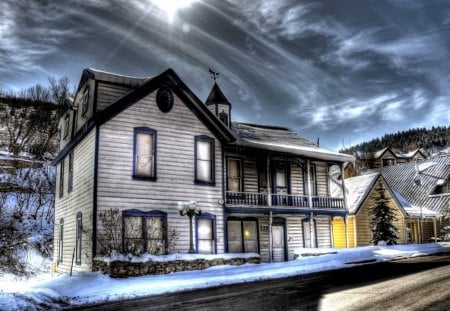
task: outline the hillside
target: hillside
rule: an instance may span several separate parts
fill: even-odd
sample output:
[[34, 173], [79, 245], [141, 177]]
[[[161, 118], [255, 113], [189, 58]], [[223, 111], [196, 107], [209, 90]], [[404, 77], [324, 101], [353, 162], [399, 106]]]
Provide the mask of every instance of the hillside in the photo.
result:
[[355, 152], [374, 152], [382, 149], [388, 147], [398, 151], [412, 151], [421, 148], [433, 151], [438, 150], [450, 146], [450, 126], [437, 126], [430, 129], [422, 128], [417, 128], [390, 134], [385, 134], [383, 137], [374, 139], [368, 142], [361, 143], [351, 147], [339, 150], [340, 152], [350, 154], [355, 154]]

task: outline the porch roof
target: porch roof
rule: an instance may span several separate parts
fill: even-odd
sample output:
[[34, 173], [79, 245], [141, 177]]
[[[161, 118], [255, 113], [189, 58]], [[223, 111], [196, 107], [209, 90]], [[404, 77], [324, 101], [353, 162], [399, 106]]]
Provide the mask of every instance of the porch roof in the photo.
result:
[[283, 127], [244, 123], [233, 122], [232, 127], [233, 132], [237, 134], [237, 139], [235, 143], [239, 145], [259, 149], [288, 153], [322, 160], [342, 162], [351, 162], [356, 161], [354, 157], [350, 155], [335, 152], [322, 148], [300, 136], [295, 132], [287, 128]]

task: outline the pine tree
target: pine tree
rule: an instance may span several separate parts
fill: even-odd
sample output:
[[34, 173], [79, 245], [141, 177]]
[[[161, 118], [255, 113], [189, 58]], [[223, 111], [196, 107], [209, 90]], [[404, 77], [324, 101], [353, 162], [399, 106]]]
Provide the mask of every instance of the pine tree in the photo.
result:
[[369, 214], [372, 216], [371, 221], [371, 225], [373, 236], [371, 241], [375, 246], [381, 241], [385, 241], [387, 245], [392, 245], [396, 244], [398, 229], [394, 226], [393, 222], [397, 220], [391, 208], [389, 207], [388, 202], [389, 198], [386, 194], [386, 190], [380, 181], [376, 189], [379, 195], [374, 196], [375, 206], [370, 207]]

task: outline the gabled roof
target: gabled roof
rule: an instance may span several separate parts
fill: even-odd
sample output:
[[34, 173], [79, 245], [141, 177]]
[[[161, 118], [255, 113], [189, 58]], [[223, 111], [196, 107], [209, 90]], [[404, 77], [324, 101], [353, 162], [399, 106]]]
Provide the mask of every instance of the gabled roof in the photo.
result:
[[405, 152], [396, 154], [397, 157], [400, 158], [412, 159], [419, 153], [424, 157], [426, 157], [426, 155], [424, 151], [420, 149], [417, 149], [409, 152]]
[[448, 180], [450, 173], [450, 155], [448, 154], [415, 161], [382, 168], [381, 173], [391, 188], [407, 200], [411, 205], [429, 209], [436, 212], [443, 213], [445, 209], [449, 206], [450, 195], [432, 195], [432, 193], [441, 180]]
[[[108, 107], [94, 115], [93, 119], [84, 127], [84, 131], [79, 131], [72, 140], [58, 155], [53, 162], [55, 164], [59, 163], [64, 156], [73, 149], [92, 128], [103, 124], [149, 94], [161, 87], [169, 87], [184, 103], [209, 129], [222, 142], [229, 143], [234, 141], [235, 137], [232, 131], [215, 116], [201, 101], [184, 83], [172, 69], [169, 69], [159, 75], [152, 78], [142, 79], [138, 78], [124, 77], [122, 82], [127, 83], [138, 83], [137, 87], [112, 103]], [[121, 79], [119, 75], [111, 74], [90, 69], [83, 70], [83, 77], [103, 79], [116, 83]]]
[[233, 122], [231, 127], [233, 131], [238, 137], [236, 141], [237, 145], [253, 148], [286, 153], [308, 157], [316, 159], [340, 162], [346, 162], [355, 160], [353, 156], [335, 152], [322, 148], [298, 135], [296, 132], [284, 127]]
[[392, 191], [395, 197], [401, 206], [407, 214], [407, 215], [415, 217], [438, 217], [439, 213], [430, 210], [424, 207], [420, 207], [411, 205], [401, 194], [396, 191]]
[[87, 79], [91, 79], [99, 81], [118, 84], [131, 87], [129, 88], [135, 88], [143, 84], [147, 80], [151, 78], [134, 77], [122, 75], [105, 71], [98, 70], [93, 68], [87, 68], [83, 70], [78, 89], [82, 86]]
[[374, 186], [381, 175], [378, 173], [374, 173], [372, 174], [362, 175], [360, 176], [348, 178], [344, 180], [347, 207], [350, 213], [355, 214], [363, 204]]
[[392, 153], [395, 157], [396, 156], [395, 152], [389, 147], [385, 147], [387, 148], [384, 148], [374, 153], [373, 158], [376, 159], [380, 158], [382, 155], [388, 151]]
[[219, 87], [216, 82], [215, 82], [207, 98], [205, 103], [207, 106], [215, 104], [224, 104], [229, 105], [231, 106], [230, 102], [227, 99]]

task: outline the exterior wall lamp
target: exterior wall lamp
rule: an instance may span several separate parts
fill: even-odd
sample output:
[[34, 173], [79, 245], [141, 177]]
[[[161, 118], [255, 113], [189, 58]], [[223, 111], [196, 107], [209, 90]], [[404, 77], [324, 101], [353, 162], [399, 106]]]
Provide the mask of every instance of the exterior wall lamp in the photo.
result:
[[188, 202], [178, 202], [178, 209], [180, 216], [185, 216], [186, 214], [189, 218], [190, 236], [190, 243], [188, 253], [195, 253], [193, 242], [193, 232], [192, 219], [194, 215], [201, 215], [201, 209], [198, 207], [196, 202], [192, 201]]

